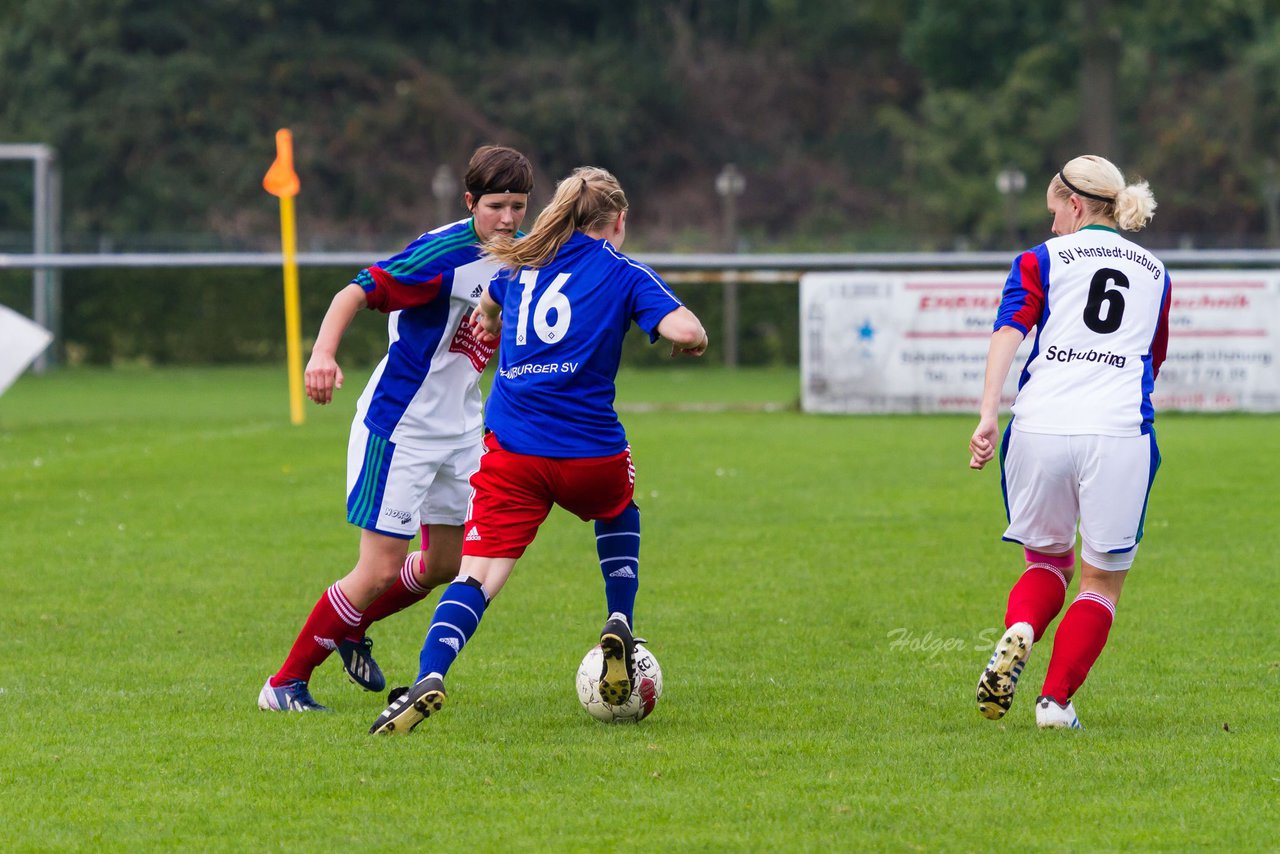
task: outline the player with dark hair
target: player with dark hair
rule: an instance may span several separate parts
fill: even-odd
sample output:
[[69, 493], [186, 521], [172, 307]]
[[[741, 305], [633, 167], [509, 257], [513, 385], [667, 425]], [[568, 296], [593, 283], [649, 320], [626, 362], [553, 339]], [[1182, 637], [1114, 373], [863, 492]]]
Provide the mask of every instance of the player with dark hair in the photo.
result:
[[[471, 216], [422, 235], [397, 255], [364, 270], [334, 298], [320, 328], [305, 375], [307, 395], [318, 404], [328, 404], [344, 379], [335, 354], [347, 326], [362, 307], [389, 313], [389, 348], [358, 401], [348, 446], [347, 520], [362, 530], [356, 567], [321, 594], [280, 670], [262, 687], [257, 703], [262, 710], [323, 711], [306, 687], [314, 669], [336, 649], [350, 678], [368, 691], [382, 691], [386, 680], [371, 654], [372, 641], [364, 634], [369, 624], [420, 601], [433, 587], [457, 576], [471, 474], [478, 468], [482, 431], [480, 375], [493, 352], [493, 344], [474, 337], [468, 318], [498, 266], [482, 256], [481, 243], [496, 237], [514, 238], [524, 218], [533, 181], [532, 165], [524, 155], [508, 147], [485, 146], [473, 153], [465, 179], [464, 201]], [[407, 555], [409, 541], [421, 530], [421, 549]]]
[[370, 728], [373, 733], [408, 732], [445, 702], [444, 675], [476, 630], [492, 598], [497, 595], [554, 504], [594, 523], [609, 615], [600, 637], [604, 658], [600, 693], [610, 704], [628, 700], [634, 680], [633, 608], [638, 586], [640, 513], [633, 501], [634, 469], [625, 432], [612, 405], [623, 337], [633, 322], [656, 341], [659, 336], [673, 343], [672, 355], [701, 356], [709, 342], [703, 327], [653, 270], [623, 255], [628, 203], [615, 177], [603, 169], [582, 166], [564, 180], [525, 238], [495, 237], [485, 247], [504, 269], [490, 284], [472, 318], [477, 337], [490, 343], [500, 338], [499, 365], [486, 413], [485, 452], [473, 481], [472, 503], [465, 528], [461, 574], [442, 594], [423, 644], [418, 682], [390, 704]]
[[1003, 634], [977, 685], [977, 707], [986, 718], [1000, 719], [1010, 707], [1018, 679], [1031, 651], [1063, 607], [1074, 572], [1077, 525], [1081, 542], [1081, 588], [1056, 629], [1048, 670], [1036, 706], [1036, 723], [1043, 728], [1080, 728], [1072, 700], [1107, 641], [1121, 589], [1140, 542], [1149, 492], [1159, 465], [1151, 393], [1166, 352], [1171, 285], [1164, 265], [1152, 254], [1119, 234], [1144, 227], [1156, 207], [1146, 181], [1128, 185], [1119, 169], [1101, 157], [1085, 156], [1072, 159], [1049, 182], [1046, 199], [1056, 237], [1017, 256], [1006, 284], [989, 349], [979, 423], [970, 440], [971, 468], [980, 469], [995, 455], [1001, 389], [1021, 341], [1036, 326], [1035, 344], [1024, 368], [1000, 450], [1008, 525], [1003, 539], [1023, 544], [1027, 567], [1009, 594]]

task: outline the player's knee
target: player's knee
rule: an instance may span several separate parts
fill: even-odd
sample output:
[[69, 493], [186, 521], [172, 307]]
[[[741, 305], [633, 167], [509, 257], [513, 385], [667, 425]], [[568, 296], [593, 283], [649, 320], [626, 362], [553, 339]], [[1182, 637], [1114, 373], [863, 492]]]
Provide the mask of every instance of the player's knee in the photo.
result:
[[615, 517], [607, 519], [597, 520], [596, 525], [597, 529], [624, 530], [638, 530], [640, 521], [640, 509], [632, 499]]
[[460, 571], [461, 563], [461, 554], [440, 548], [429, 550], [422, 554], [421, 562], [424, 579], [428, 585], [434, 587], [451, 581], [457, 577]]
[[1085, 543], [1082, 547], [1082, 558], [1088, 564], [1101, 570], [1109, 572], [1125, 571], [1131, 568], [1135, 558], [1137, 549], [1136, 545], [1126, 551], [1113, 553], [1098, 550]]
[[1065, 571], [1071, 569], [1075, 564], [1075, 555], [1072, 545], [1066, 544], [1052, 544], [1047, 546], [1034, 548], [1024, 548], [1024, 556], [1028, 565], [1038, 564], [1046, 564]]

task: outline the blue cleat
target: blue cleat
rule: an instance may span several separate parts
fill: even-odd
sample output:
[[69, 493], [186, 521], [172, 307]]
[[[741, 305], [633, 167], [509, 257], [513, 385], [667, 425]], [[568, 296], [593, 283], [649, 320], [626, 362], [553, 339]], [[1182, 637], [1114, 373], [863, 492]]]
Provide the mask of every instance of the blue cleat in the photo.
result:
[[260, 709], [274, 711], [327, 712], [331, 709], [316, 702], [309, 692], [307, 682], [300, 680], [295, 680], [278, 687], [273, 687], [268, 679], [259, 694], [258, 705]]
[[343, 640], [338, 646], [337, 651], [342, 660], [344, 669], [351, 681], [367, 691], [380, 692], [385, 688], [386, 682], [384, 675], [371, 653], [373, 640], [367, 636], [359, 640]]

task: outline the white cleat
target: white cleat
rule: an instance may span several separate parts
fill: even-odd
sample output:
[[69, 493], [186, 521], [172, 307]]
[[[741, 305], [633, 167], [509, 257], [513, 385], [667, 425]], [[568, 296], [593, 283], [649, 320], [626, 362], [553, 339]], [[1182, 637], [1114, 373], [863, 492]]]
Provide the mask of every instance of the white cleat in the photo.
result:
[[1068, 701], [1064, 707], [1053, 698], [1049, 696], [1042, 696], [1037, 699], [1036, 712], [1036, 718], [1037, 726], [1043, 729], [1082, 729], [1072, 702]]
[[999, 720], [1010, 708], [1018, 679], [1029, 657], [1034, 642], [1034, 631], [1030, 623], [1020, 622], [1009, 627], [1001, 637], [979, 681], [976, 693], [977, 707], [981, 714], [991, 720]]

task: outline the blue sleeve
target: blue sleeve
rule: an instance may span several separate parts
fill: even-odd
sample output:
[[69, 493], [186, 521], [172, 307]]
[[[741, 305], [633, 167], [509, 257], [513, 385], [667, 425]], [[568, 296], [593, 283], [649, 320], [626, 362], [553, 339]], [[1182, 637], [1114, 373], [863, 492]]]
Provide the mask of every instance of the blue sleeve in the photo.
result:
[[488, 285], [488, 291], [490, 298], [501, 306], [504, 302], [506, 292], [513, 276], [517, 275], [518, 271], [507, 269], [503, 269], [494, 274]]
[[649, 267], [633, 263], [631, 294], [632, 302], [631, 315], [636, 325], [649, 335], [651, 343], [658, 340], [657, 327], [663, 318], [683, 305], [662, 279]]
[[994, 324], [993, 331], [1010, 325], [1025, 335], [1040, 322], [1044, 306], [1048, 283], [1049, 259], [1046, 246], [1041, 244], [1031, 250], [1021, 253], [1015, 260], [1002, 292], [1001, 304]]
[[468, 263], [479, 256], [479, 249], [475, 246], [469, 233], [436, 234], [428, 233], [422, 235], [397, 254], [375, 265], [403, 284], [411, 285], [429, 282], [463, 264]]

